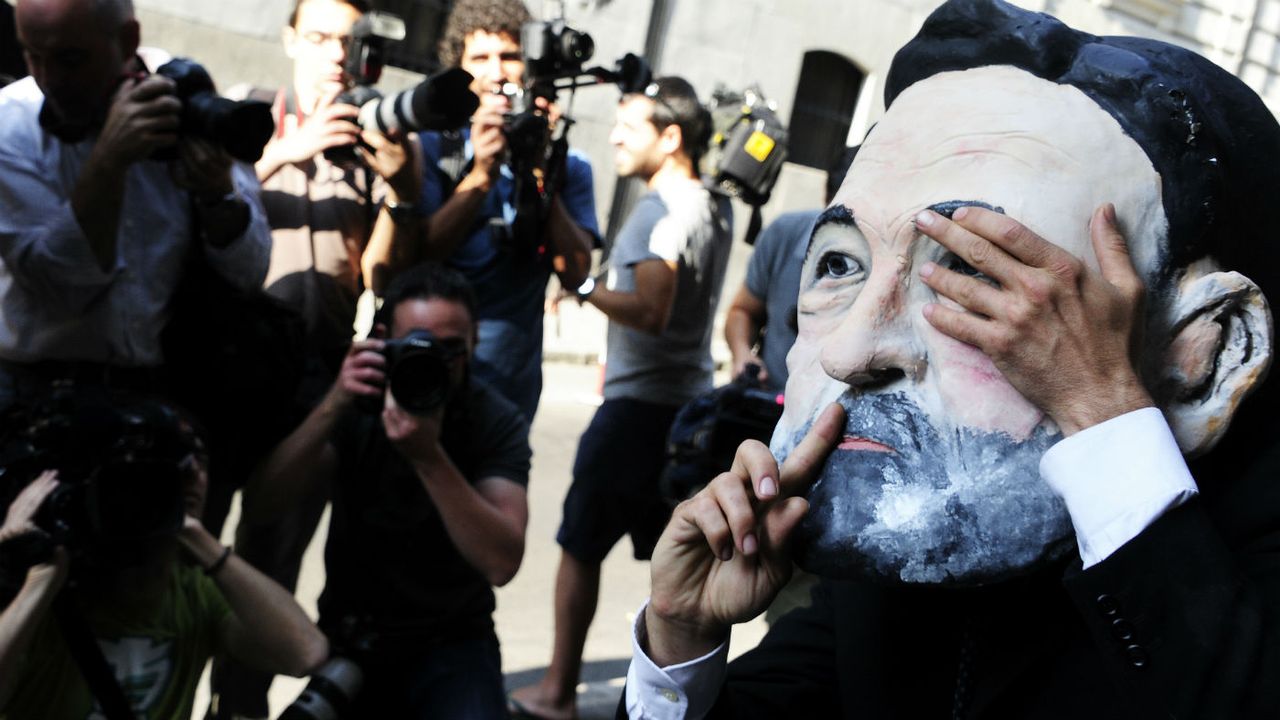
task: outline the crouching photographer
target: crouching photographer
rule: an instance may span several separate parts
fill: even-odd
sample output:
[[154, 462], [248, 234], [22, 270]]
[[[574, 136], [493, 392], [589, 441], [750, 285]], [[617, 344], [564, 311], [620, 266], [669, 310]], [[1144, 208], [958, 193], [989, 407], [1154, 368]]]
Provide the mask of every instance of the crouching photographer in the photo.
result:
[[364, 685], [351, 703], [348, 717], [506, 718], [500, 657], [491, 617], [494, 606], [493, 588], [512, 579], [523, 557], [527, 513], [526, 489], [530, 458], [528, 426], [516, 408], [469, 372], [476, 341], [475, 299], [461, 274], [431, 263], [404, 271], [388, 287], [373, 338], [352, 344], [333, 387], [297, 429], [276, 448], [251, 478], [242, 523], [266, 523], [317, 485], [331, 485], [332, 513], [325, 556], [326, 585], [319, 602], [322, 629], [346, 648], [357, 627], [360, 650], [350, 658], [360, 667]]
[[190, 718], [196, 686], [206, 661], [214, 654], [229, 654], [271, 672], [304, 675], [322, 663], [329, 653], [327, 640], [288, 594], [222, 546], [198, 521], [207, 481], [203, 443], [184, 417], [159, 401], [74, 388], [60, 391], [30, 408], [14, 408], [6, 417], [0, 449], [0, 496], [9, 502], [0, 535], [0, 578], [7, 604], [0, 616], [0, 718]]

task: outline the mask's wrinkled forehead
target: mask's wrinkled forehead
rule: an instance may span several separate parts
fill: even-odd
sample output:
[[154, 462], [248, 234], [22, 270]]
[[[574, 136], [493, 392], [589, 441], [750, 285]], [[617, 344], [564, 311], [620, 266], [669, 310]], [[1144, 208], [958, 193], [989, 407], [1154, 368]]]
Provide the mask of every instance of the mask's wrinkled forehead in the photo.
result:
[[1238, 78], [1190, 50], [1148, 38], [1092, 35], [1069, 27], [1051, 16], [1025, 10], [998, 0], [948, 0], [928, 17], [917, 35], [896, 54], [885, 82], [885, 105], [890, 108], [914, 85], [939, 74], [1000, 65], [1018, 68], [1050, 82], [1077, 88], [1108, 114], [1138, 143], [1160, 176], [1162, 201], [1169, 228], [1170, 263], [1162, 283], [1174, 272], [1209, 254], [1227, 268], [1245, 271], [1270, 295], [1280, 291], [1280, 264], [1275, 257], [1273, 238], [1280, 237], [1280, 215], [1271, 211], [1280, 186], [1280, 124], [1254, 91]]

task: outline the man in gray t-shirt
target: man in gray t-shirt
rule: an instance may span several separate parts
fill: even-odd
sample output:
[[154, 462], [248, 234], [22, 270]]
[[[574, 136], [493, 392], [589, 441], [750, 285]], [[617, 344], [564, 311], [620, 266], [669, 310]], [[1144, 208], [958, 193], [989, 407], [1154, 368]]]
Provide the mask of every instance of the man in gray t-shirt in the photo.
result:
[[643, 92], [623, 97], [612, 137], [619, 175], [645, 179], [650, 192], [638, 202], [614, 242], [607, 281], [599, 286], [590, 280], [577, 290], [579, 301], [592, 303], [609, 318], [604, 401], [581, 439], [558, 539], [563, 551], [555, 591], [556, 618], [554, 655], [541, 682], [510, 693], [510, 708], [515, 716], [576, 717], [576, 687], [579, 681], [582, 649], [598, 596], [600, 563], [621, 537], [630, 533], [636, 559], [647, 559], [671, 512], [658, 491], [667, 433], [679, 407], [712, 387], [711, 332], [733, 234], [729, 198], [706, 188], [695, 170], [711, 136], [710, 115], [699, 103], [692, 87], [681, 78], [659, 78]]

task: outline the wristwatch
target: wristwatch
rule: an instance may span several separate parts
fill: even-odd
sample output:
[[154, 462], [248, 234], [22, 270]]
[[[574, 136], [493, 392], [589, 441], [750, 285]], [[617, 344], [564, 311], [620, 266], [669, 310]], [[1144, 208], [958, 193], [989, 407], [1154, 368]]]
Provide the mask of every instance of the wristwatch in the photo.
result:
[[574, 291], [580, 305], [587, 300], [594, 290], [596, 285], [596, 278], [588, 276], [580, 286]]
[[416, 222], [419, 218], [415, 204], [408, 202], [397, 202], [389, 200], [385, 200], [383, 204], [394, 222], [399, 225], [406, 225]]

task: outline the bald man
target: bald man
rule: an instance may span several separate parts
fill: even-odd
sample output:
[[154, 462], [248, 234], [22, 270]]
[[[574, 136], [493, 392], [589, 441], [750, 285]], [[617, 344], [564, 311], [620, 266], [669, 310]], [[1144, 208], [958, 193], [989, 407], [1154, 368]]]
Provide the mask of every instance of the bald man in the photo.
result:
[[[162, 363], [160, 337], [172, 298], [192, 250], [203, 252], [210, 266], [234, 285], [247, 289], [260, 287], [267, 267], [270, 237], [251, 168], [234, 165], [226, 153], [196, 139], [178, 137], [180, 105], [171, 80], [152, 74], [138, 55], [140, 31], [130, 0], [19, 0], [16, 5], [16, 28], [31, 75], [0, 90], [0, 356], [0, 406], [60, 379], [154, 390], [155, 369]], [[155, 161], [155, 152], [173, 148], [177, 160]]]

